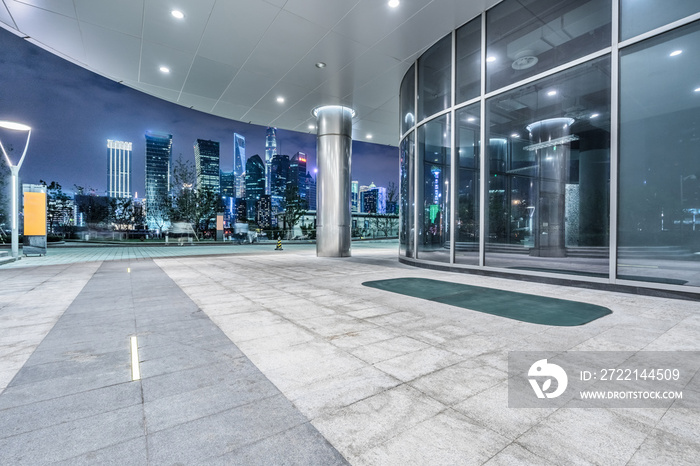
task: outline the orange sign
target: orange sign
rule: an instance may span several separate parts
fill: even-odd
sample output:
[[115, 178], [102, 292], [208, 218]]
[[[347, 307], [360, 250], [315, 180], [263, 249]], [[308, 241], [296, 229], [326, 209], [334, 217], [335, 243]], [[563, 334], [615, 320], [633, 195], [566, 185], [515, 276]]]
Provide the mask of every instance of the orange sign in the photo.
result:
[[24, 192], [24, 235], [31, 236], [45, 236], [47, 232], [46, 194], [35, 192]]

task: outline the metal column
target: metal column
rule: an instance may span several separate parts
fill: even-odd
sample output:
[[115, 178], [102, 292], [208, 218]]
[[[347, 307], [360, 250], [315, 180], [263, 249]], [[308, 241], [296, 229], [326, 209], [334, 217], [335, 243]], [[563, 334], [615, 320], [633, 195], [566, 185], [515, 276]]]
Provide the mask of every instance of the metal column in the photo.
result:
[[317, 161], [318, 167], [317, 190], [317, 257], [351, 257], [351, 158], [353, 109], [340, 106], [322, 106], [313, 111], [317, 119]]

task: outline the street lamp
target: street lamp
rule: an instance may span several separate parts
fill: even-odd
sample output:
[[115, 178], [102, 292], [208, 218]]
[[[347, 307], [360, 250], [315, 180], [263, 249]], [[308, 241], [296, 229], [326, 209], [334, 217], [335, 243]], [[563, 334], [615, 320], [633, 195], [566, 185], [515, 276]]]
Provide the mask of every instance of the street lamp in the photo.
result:
[[15, 166], [12, 162], [0, 140], [0, 148], [11, 171], [12, 207], [12, 255], [15, 259], [19, 258], [18, 234], [19, 214], [19, 200], [18, 196], [19, 186], [19, 171], [26, 155], [31, 133], [31, 128], [26, 125], [18, 123], [6, 121], [0, 121], [0, 128], [16, 131], [27, 131], [27, 138], [25, 147], [21, 157]]

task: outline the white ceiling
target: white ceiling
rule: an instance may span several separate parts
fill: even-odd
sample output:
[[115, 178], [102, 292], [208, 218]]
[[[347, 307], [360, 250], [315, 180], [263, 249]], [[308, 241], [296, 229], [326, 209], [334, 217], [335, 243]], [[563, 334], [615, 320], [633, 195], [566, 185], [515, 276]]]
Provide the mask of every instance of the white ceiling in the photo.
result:
[[[358, 113], [353, 122], [353, 139], [397, 146], [399, 137], [398, 94], [401, 79], [413, 61], [433, 43], [500, 0], [402, 0], [398, 8], [393, 9], [383, 0], [0, 0], [0, 25], [33, 43], [87, 69], [133, 88], [175, 103], [230, 119], [303, 132], [316, 132], [308, 127], [315, 122], [310, 111], [319, 105], [340, 104], [352, 107]], [[173, 9], [184, 11], [185, 18], [179, 21], [170, 14]], [[172, 70], [167, 75], [158, 70], [162, 65]], [[327, 63], [326, 69], [317, 69], [316, 62]], [[277, 103], [277, 96], [284, 96], [284, 104]]]

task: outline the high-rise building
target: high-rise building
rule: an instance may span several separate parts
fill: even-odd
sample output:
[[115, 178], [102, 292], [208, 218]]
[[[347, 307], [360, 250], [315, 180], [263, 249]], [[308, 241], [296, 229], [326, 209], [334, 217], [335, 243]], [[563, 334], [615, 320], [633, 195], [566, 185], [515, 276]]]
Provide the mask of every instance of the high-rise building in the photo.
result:
[[270, 195], [285, 197], [287, 187], [287, 183], [290, 178], [290, 160], [288, 155], [277, 154], [272, 157], [270, 165]]
[[305, 185], [306, 183], [306, 194], [307, 192], [306, 198], [308, 202], [308, 210], [317, 210], [317, 204], [316, 183], [315, 179], [307, 171]]
[[273, 127], [268, 127], [266, 133], [265, 156], [265, 194], [270, 194], [271, 186], [271, 164], [273, 156], [277, 154], [277, 148], [276, 133], [277, 129]]
[[363, 197], [363, 193], [364, 193], [376, 187], [373, 182], [372, 184], [371, 182], [370, 186], [365, 185], [361, 185], [360, 184], [358, 194], [359, 192], [359, 211], [362, 212], [368, 212], [364, 204]]
[[298, 152], [290, 159], [288, 184], [294, 189], [296, 189], [297, 195], [302, 199], [306, 200], [307, 193], [306, 190], [306, 168], [307, 164], [306, 153]]
[[265, 193], [266, 182], [265, 175], [265, 167], [260, 156], [256, 154], [246, 161], [245, 179], [246, 177], [246, 203], [248, 212], [247, 216], [249, 220], [256, 220], [256, 203]]
[[108, 153], [108, 196], [115, 198], [126, 198], [131, 197], [131, 187], [130, 183], [132, 168], [131, 160], [132, 158], [132, 142], [116, 141], [111, 139], [107, 141]]
[[360, 211], [359, 208], [359, 181], [351, 181], [351, 211], [356, 213]]
[[196, 183], [197, 189], [202, 190], [207, 189], [218, 194], [221, 192], [220, 187], [220, 145], [218, 141], [197, 139], [194, 146], [196, 177]]
[[145, 136], [146, 141], [145, 174], [146, 204], [146, 215], [148, 227], [152, 229], [161, 229], [165, 223], [167, 203], [169, 198], [170, 184], [170, 172], [172, 141], [172, 135], [164, 133], [147, 132]]
[[272, 209], [271, 196], [262, 194], [259, 199], [255, 201], [255, 220], [259, 227], [266, 229], [272, 227], [273, 225]]
[[220, 192], [223, 197], [227, 197], [234, 198], [239, 196], [236, 196], [235, 181], [236, 177], [234, 172], [228, 172], [220, 171]]
[[245, 195], [245, 165], [246, 161], [245, 152], [245, 137], [234, 132], [234, 166], [233, 170], [234, 176], [234, 186], [235, 192], [234, 196], [237, 198], [243, 198]]

